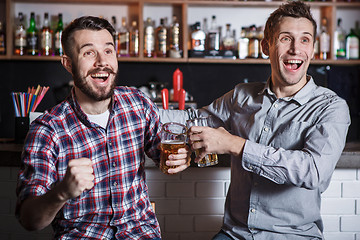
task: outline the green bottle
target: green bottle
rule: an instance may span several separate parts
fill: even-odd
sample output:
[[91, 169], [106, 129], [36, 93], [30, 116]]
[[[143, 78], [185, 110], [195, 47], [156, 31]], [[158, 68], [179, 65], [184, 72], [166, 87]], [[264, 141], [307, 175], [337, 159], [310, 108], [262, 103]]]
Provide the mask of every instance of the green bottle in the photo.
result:
[[62, 56], [63, 54], [63, 50], [61, 42], [61, 40], [63, 29], [63, 24], [62, 13], [59, 13], [58, 16], [58, 21], [57, 28], [55, 32], [55, 39], [54, 43], [55, 47], [55, 55]]
[[29, 28], [27, 30], [27, 55], [34, 55], [32, 56], [38, 55], [39, 51], [38, 52], [39, 47], [38, 38], [38, 31], [36, 27], [35, 20], [35, 16], [34, 12], [31, 12]]

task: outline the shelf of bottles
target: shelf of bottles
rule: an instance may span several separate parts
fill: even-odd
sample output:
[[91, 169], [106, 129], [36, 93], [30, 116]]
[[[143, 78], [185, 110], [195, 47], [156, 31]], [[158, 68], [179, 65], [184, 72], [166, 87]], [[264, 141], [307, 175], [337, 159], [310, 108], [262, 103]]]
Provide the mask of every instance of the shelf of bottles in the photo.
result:
[[[221, 63], [268, 64], [269, 60], [261, 51], [260, 43], [263, 36], [263, 25], [269, 13], [285, 1], [248, 1], [228, 0], [224, 1], [194, 0], [129, 0], [125, 1], [115, 0], [104, 1], [113, 8], [114, 15], [109, 11], [104, 17], [109, 20], [117, 31], [114, 39], [119, 62], [160, 62]], [[58, 61], [62, 53], [59, 37], [67, 22], [62, 21], [62, 14], [49, 13], [35, 8], [31, 10], [37, 11], [32, 18], [30, 10], [25, 15], [18, 11], [17, 4], [28, 10], [27, 4], [47, 4], [51, 7], [62, 5], [56, 9], [60, 9], [71, 19], [78, 17], [67, 14], [67, 9], [73, 7], [73, 3], [69, 0], [57, 0], [53, 1], [45, 0], [5, 0], [8, 4], [7, 8], [6, 19], [11, 21], [6, 23], [7, 33], [4, 29], [5, 23], [0, 24], [0, 59], [48, 61]], [[345, 31], [336, 16], [338, 10], [353, 11], [360, 16], [360, 2], [353, 2], [330, 0], [328, 1], [308, 1], [312, 8], [318, 10], [318, 29], [319, 33], [316, 40], [316, 56], [311, 63], [318, 64], [334, 64], [343, 65], [360, 64], [359, 55], [359, 42], [360, 30], [358, 24], [349, 31]], [[99, 4], [94, 0], [80, 1], [78, 8], [86, 4], [86, 14], [100, 16]], [[255, 24], [249, 22], [247, 15], [255, 12], [257, 16]], [[232, 19], [240, 12], [241, 21]], [[207, 17], [195, 11], [208, 11]], [[216, 22], [220, 17], [229, 19]], [[13, 28], [14, 33], [9, 36], [4, 35], [10, 33]], [[221, 15], [217, 16], [220, 11], [227, 11]], [[94, 14], [90, 11], [94, 7]]]

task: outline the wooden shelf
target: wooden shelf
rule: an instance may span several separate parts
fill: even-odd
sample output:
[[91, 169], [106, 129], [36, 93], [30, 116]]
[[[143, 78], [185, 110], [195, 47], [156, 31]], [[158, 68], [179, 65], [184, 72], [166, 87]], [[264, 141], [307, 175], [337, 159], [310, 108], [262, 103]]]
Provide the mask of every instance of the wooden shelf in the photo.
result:
[[[209, 63], [214, 64], [218, 63], [221, 64], [268, 64], [270, 63], [269, 59], [230, 59], [208, 58], [147, 58], [141, 57], [143, 58], [137, 57], [119, 57], [118, 60], [120, 62], [148, 62], [171, 63]], [[10, 56], [12, 57], [4, 56], [0, 56], [0, 60], [30, 61], [60, 61], [61, 57], [59, 56]], [[317, 65], [360, 65], [360, 60], [355, 60], [339, 59], [337, 60], [312, 60], [310, 64]]]
[[[16, 56], [12, 55], [13, 47], [13, 30], [15, 15], [15, 4], [43, 3], [56, 4], [76, 4], [84, 5], [88, 4], [111, 5], [125, 5], [129, 7], [128, 12], [128, 17], [138, 21], [139, 33], [139, 57], [124, 57], [118, 58], [118, 62], [153, 62], [176, 63], [203, 63], [258, 64], [269, 64], [269, 60], [263, 59], [216, 59], [192, 58], [188, 57], [189, 26], [188, 19], [189, 10], [193, 7], [218, 7], [231, 8], [235, 7], [240, 8], [275, 8], [286, 2], [286, 0], [274, 1], [253, 1], [231, 0], [100, 0], [80, 0], [76, 1], [70, 0], [2, 0], [5, 4], [7, 24], [6, 22], [7, 36], [7, 55], [0, 56], [0, 60], [31, 61], [59, 61], [61, 57], [55, 56], [46, 57], [38, 56]], [[183, 58], [146, 58], [143, 54], [143, 33], [144, 7], [153, 5], [165, 5], [172, 6], [174, 15], [175, 13], [180, 20], [180, 27], [182, 31], [180, 44], [184, 53]], [[321, 1], [305, 2], [312, 7], [320, 10], [320, 17], [324, 16], [328, 18], [330, 32], [334, 32], [336, 28], [337, 10], [358, 9], [360, 15], [360, 2], [346, 2], [338, 0], [329, 0], [327, 1]], [[333, 40], [331, 43], [330, 60], [313, 60], [311, 64], [324, 65], [322, 64], [341, 65], [360, 65], [360, 60], [336, 60], [333, 52]]]

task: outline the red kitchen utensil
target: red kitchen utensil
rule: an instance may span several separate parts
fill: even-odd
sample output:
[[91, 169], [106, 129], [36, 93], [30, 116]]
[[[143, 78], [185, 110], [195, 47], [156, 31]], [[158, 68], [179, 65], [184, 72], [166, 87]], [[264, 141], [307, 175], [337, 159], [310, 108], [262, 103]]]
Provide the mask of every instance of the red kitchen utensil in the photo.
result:
[[179, 92], [179, 99], [178, 103], [179, 107], [179, 110], [184, 110], [185, 108], [185, 99], [186, 91], [183, 89], [182, 88]]
[[169, 96], [168, 89], [165, 88], [161, 90], [162, 101], [163, 109], [168, 109], [169, 103], [168, 105], [169, 101]]

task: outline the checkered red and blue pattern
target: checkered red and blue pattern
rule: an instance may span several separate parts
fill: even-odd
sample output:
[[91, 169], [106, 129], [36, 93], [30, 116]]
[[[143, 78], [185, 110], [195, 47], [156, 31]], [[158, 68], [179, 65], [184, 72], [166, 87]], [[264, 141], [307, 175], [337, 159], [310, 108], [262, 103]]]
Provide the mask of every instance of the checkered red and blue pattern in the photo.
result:
[[160, 228], [150, 204], [144, 171], [145, 153], [158, 163], [159, 155], [158, 149], [160, 126], [157, 107], [141, 92], [133, 88], [117, 87], [115, 90], [107, 128], [105, 129], [89, 121], [86, 115], [79, 106], [74, 97], [74, 93], [63, 102], [41, 116], [31, 125], [24, 149], [17, 190], [19, 203], [30, 196], [36, 196], [44, 194], [51, 189], [53, 185], [64, 178], [69, 160], [80, 158], [88, 158], [92, 159], [95, 178], [95, 185], [91, 190], [83, 192], [79, 197], [67, 201], [53, 222], [56, 239], [153, 239], [160, 238]]

